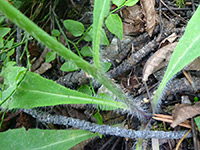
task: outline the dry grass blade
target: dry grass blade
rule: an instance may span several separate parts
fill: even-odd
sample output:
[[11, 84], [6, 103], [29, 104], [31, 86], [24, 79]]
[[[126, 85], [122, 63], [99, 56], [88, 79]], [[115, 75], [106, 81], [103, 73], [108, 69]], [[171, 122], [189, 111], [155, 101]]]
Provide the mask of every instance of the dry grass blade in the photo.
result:
[[[173, 120], [172, 116], [160, 114], [154, 114], [154, 116], [152, 118], [156, 120], [163, 121], [168, 123], [172, 123], [173, 121]], [[186, 128], [190, 128], [191, 129], [192, 128], [191, 125], [190, 121], [186, 120], [185, 122], [179, 124], [179, 126], [186, 127]]]
[[157, 23], [157, 15], [154, 7], [155, 3], [155, 0], [140, 0], [140, 2], [142, 6], [143, 10], [143, 14], [145, 15], [146, 21], [146, 31], [148, 32], [149, 36], [152, 36], [153, 31]]
[[187, 104], [177, 104], [175, 110], [174, 110], [172, 115], [173, 117], [173, 121], [171, 125], [171, 127], [175, 128], [173, 127], [175, 127], [182, 122], [184, 122], [184, 121], [197, 115], [200, 114], [199, 109], [200, 111], [200, 102], [197, 102], [197, 103], [193, 105]]
[[191, 131], [190, 129], [179, 141], [177, 145], [175, 150], [179, 150], [180, 145], [185, 138]]
[[163, 47], [156, 52], [149, 58], [144, 67], [143, 72], [143, 81], [145, 81], [145, 83], [148, 79], [149, 75], [157, 71], [167, 65], [171, 57], [172, 53], [174, 50], [178, 42], [174, 42], [174, 43], [169, 44]]

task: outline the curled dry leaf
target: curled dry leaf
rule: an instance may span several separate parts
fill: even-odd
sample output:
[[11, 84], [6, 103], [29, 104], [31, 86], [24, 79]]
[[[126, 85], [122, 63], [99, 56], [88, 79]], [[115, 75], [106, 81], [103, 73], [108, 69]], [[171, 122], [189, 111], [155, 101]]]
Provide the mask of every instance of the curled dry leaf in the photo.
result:
[[140, 0], [141, 6], [142, 4], [143, 12], [143, 13], [145, 17], [146, 21], [146, 31], [148, 32], [149, 36], [152, 36], [153, 31], [157, 23], [157, 15], [154, 7], [155, 5], [155, 0]]
[[200, 102], [197, 102], [197, 103], [193, 105], [187, 104], [176, 104], [176, 106], [175, 110], [174, 110], [172, 115], [173, 119], [173, 121], [171, 125], [171, 127], [175, 128], [173, 127], [175, 127], [186, 120], [195, 116], [199, 114], [200, 114]]
[[173, 33], [160, 42], [159, 47], [160, 48], [165, 46], [170, 43], [173, 43], [177, 38], [177, 34], [175, 33]]
[[135, 6], [125, 8], [120, 11], [120, 13], [123, 19], [123, 29], [124, 35], [136, 35], [144, 31], [144, 26], [143, 15], [141, 9], [142, 8], [138, 5], [133, 5]]
[[156, 52], [149, 58], [144, 67], [143, 72], [143, 81], [145, 81], [145, 83], [148, 79], [149, 75], [153, 73], [166, 66], [168, 63], [175, 48], [178, 42], [173, 42], [175, 43], [168, 44], [168, 45], [163, 47]]

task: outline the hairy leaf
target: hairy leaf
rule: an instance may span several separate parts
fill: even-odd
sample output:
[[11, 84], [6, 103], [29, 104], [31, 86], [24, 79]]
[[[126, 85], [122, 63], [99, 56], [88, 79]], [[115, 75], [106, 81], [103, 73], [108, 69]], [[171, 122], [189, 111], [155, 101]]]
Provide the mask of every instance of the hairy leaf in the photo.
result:
[[[37, 74], [31, 72], [27, 72], [25, 75], [24, 79], [21, 81], [20, 85], [16, 88], [14, 93], [11, 93], [10, 100], [5, 103], [2, 105], [5, 109], [9, 104], [9, 109], [18, 108], [25, 108], [30, 109], [28, 108], [47, 106], [52, 106], [62, 104], [95, 104], [104, 105], [110, 107], [114, 109], [121, 108], [128, 109], [126, 105], [124, 103], [108, 100], [102, 98], [94, 97], [75, 91], [68, 89], [67, 88], [56, 83], [51, 80], [46, 79], [42, 77]], [[11, 69], [9, 73], [9, 74], [13, 74], [14, 73]], [[7, 97], [5, 96], [7, 95], [3, 96], [3, 102]]]
[[190, 63], [199, 56], [200, 56], [200, 32], [199, 27], [200, 29], [200, 24], [198, 23], [200, 16], [200, 8], [199, 6], [195, 13], [189, 21], [184, 34], [182, 38], [180, 40], [173, 53], [167, 69], [163, 79], [154, 97], [153, 102], [154, 107], [156, 107], [157, 104], [161, 94], [165, 86], [170, 79], [171, 78], [188, 64]]
[[0, 133], [0, 147], [4, 149], [5, 150], [10, 150], [14, 148], [16, 150], [56, 150], [54, 149], [59, 150], [69, 149], [79, 143], [90, 138], [97, 136], [97, 134], [92, 133], [88, 131], [82, 130], [48, 130], [34, 129], [30, 129], [27, 131], [23, 128], [20, 129], [8, 130], [8, 131]]

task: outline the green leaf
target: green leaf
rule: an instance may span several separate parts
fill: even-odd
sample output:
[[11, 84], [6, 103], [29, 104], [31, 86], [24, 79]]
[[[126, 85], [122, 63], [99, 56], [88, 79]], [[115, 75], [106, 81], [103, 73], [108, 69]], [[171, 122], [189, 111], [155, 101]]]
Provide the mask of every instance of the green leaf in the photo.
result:
[[127, 0], [124, 5], [127, 6], [132, 6], [136, 4], [139, 0]]
[[198, 128], [199, 132], [200, 130], [200, 116], [196, 117], [194, 119]]
[[[112, 81], [108, 79], [102, 71], [94, 65], [91, 64], [86, 61], [67, 48], [61, 43], [56, 40], [39, 27], [33, 22], [23, 14], [6, 1], [2, 0], [0, 0], [0, 11], [5, 15], [12, 21], [17, 25], [35, 38], [41, 43], [48, 47], [50, 49], [54, 50], [58, 54], [67, 60], [70, 59], [74, 61], [78, 67], [82, 69], [86, 72], [91, 75], [101, 83], [105, 85], [104, 86], [117, 95], [118, 98], [125, 103], [128, 99], [126, 95], [123, 93], [121, 89], [117, 88], [117, 87]], [[105, 0], [104, 2], [108, 1], [107, 6], [110, 4], [110, 0]], [[133, 107], [137, 108], [137, 106], [133, 104], [134, 105]], [[94, 6], [98, 7], [98, 4]], [[98, 18], [95, 19], [98, 20]], [[100, 3], [102, 2], [101, 0]]]
[[[23, 77], [23, 75], [19, 73], [27, 71], [26, 70], [25, 68], [21, 67], [14, 66], [16, 63], [12, 61], [9, 62], [6, 65], [6, 67], [4, 67], [1, 73], [1, 76], [5, 77], [4, 78], [4, 84], [7, 85], [12, 85], [17, 84], [17, 82], [21, 80]], [[19, 74], [22, 75], [19, 79]]]
[[78, 90], [79, 92], [92, 96], [92, 91], [88, 85], [84, 85], [78, 88]]
[[60, 34], [61, 34], [59, 30], [55, 29], [54, 28], [51, 32], [52, 35], [56, 37], [60, 36]]
[[0, 48], [1, 50], [4, 46], [4, 40], [1, 36], [0, 38]]
[[19, 6], [21, 6], [23, 1], [21, 0], [14, 0], [13, 3], [13, 4], [17, 9], [21, 7]]
[[177, 45], [172, 56], [165, 74], [163, 79], [154, 97], [153, 102], [154, 107], [155, 109], [158, 102], [158, 101], [163, 90], [170, 78], [171, 78], [178, 72], [183, 69], [186, 65], [190, 63], [195, 59], [200, 56], [200, 24], [197, 22], [199, 22], [200, 14], [200, 8], [199, 6], [195, 13], [189, 21], [184, 34]]
[[6, 43], [6, 47], [11, 48], [12, 47], [14, 42], [14, 38], [11, 39], [11, 40]]
[[13, 55], [15, 51], [15, 49], [11, 49], [11, 50], [7, 52], [7, 57], [9, 57]]
[[87, 46], [85, 46], [81, 49], [80, 53], [85, 57], [89, 56], [87, 57], [92, 56], [93, 56], [93, 53], [91, 47]]
[[[97, 95], [99, 98], [105, 99], [110, 101], [111, 102], [115, 102], [113, 98], [109, 95], [105, 93], [101, 93]], [[97, 105], [99, 109], [100, 108], [102, 110], [114, 110], [115, 108], [111, 106], [112, 107], [108, 106], [99, 104]]]
[[55, 60], [56, 56], [56, 52], [52, 51], [54, 52], [48, 52], [45, 57], [45, 62], [49, 62], [48, 63], [54, 60]]
[[199, 101], [198, 96], [197, 98], [195, 95], [194, 100], [195, 103]]
[[7, 33], [8, 35], [8, 33], [11, 29], [12, 28], [8, 28], [0, 27], [0, 38], [3, 38]]
[[65, 20], [63, 23], [65, 27], [68, 31], [72, 33], [73, 36], [77, 37], [82, 35], [85, 29], [83, 24], [80, 22], [72, 20]]
[[98, 112], [94, 114], [94, 116], [96, 120], [99, 125], [102, 125], [103, 123], [102, 115], [99, 113], [99, 110]]
[[5, 150], [10, 150], [14, 148], [16, 150], [64, 150], [69, 149], [74, 146], [83, 141], [93, 137], [97, 136], [97, 134], [89, 132], [90, 131], [80, 130], [48, 130], [34, 129], [30, 129], [27, 131], [23, 128], [19, 129], [17, 129], [9, 130], [5, 132], [1, 132], [0, 135], [0, 147], [1, 147]]
[[109, 45], [110, 44], [108, 39], [104, 30], [102, 28], [101, 33], [100, 44], [103, 45]]
[[0, 26], [5, 19], [5, 16], [0, 16]]
[[111, 63], [105, 62], [102, 64], [103, 72], [107, 72], [110, 68], [112, 65]]
[[[101, 28], [100, 37], [101, 35], [100, 40], [100, 44], [103, 45], [109, 45], [109, 41], [104, 30], [102, 29]], [[84, 40], [88, 42], [91, 41], [92, 41], [93, 37], [93, 27], [86, 35], [84, 38]]]
[[[6, 67], [3, 67], [1, 74], [4, 78], [4, 85], [6, 88], [2, 93], [2, 101], [0, 101], [0, 103], [4, 103], [5, 101], [10, 99], [12, 95], [15, 91], [19, 83], [20, 83], [24, 76], [26, 71], [26, 69], [21, 67], [16, 67], [12, 65], [16, 64], [12, 62], [8, 62], [6, 65]], [[7, 108], [8, 103], [3, 106], [6, 108]]]
[[113, 4], [114, 4], [119, 7], [120, 6], [125, 3], [126, 0], [112, 0]]
[[[54, 82], [54, 81], [46, 79], [37, 74], [30, 72], [26, 72], [25, 76], [17, 88], [14, 94], [12, 95], [10, 100], [2, 105], [2, 107], [6, 108], [9, 103], [9, 109], [18, 108], [26, 108], [28, 109], [36, 107], [51, 106], [62, 104], [96, 104], [114, 108], [116, 109], [118, 108], [129, 109], [126, 105], [125, 103], [107, 100], [102, 98], [94, 97], [75, 91], [69, 89]], [[10, 77], [14, 72], [16, 72], [11, 69], [9, 73], [8, 73]], [[6, 96], [2, 101], [7, 98]]]
[[67, 61], [61, 66], [60, 70], [67, 72], [74, 71], [75, 71], [79, 69], [78, 67], [73, 61], [69, 60]]
[[118, 15], [119, 14], [112, 14], [110, 15], [106, 18], [105, 23], [109, 31], [115, 35], [120, 39], [122, 40], [123, 36], [123, 25], [121, 19]]

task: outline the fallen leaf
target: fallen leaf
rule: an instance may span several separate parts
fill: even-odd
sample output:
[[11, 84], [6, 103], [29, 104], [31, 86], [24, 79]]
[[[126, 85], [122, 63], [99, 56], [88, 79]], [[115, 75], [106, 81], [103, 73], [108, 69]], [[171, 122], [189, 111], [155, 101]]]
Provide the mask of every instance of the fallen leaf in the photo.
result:
[[200, 114], [200, 102], [195, 103], [194, 105], [186, 104], [176, 104], [176, 108], [174, 110], [172, 115], [173, 119], [173, 121], [171, 125], [171, 127], [175, 128], [173, 127], [175, 127], [186, 120], [195, 116], [199, 114]]
[[152, 36], [153, 31], [157, 23], [157, 15], [154, 7], [155, 5], [155, 0], [140, 0], [141, 5], [143, 9], [143, 13], [145, 17], [146, 23], [146, 28], [145, 28], [149, 35], [150, 36]]
[[200, 69], [200, 57], [197, 57], [194, 61], [185, 67], [184, 70], [192, 70], [199, 71]]
[[170, 43], [173, 43], [177, 38], [177, 34], [175, 33], [173, 33], [160, 42], [159, 47], [160, 48], [165, 46]]
[[168, 44], [168, 45], [163, 47], [157, 51], [149, 58], [144, 67], [143, 72], [143, 81], [147, 81], [149, 76], [150, 75], [155, 72], [164, 67], [167, 65], [176, 46], [178, 42], [173, 42], [175, 43]]
[[142, 32], [144, 31], [144, 26], [143, 15], [141, 9], [142, 8], [138, 5], [135, 5], [131, 7], [127, 7], [123, 9], [122, 9], [120, 13], [123, 19], [123, 34], [126, 35], [137, 35]]

